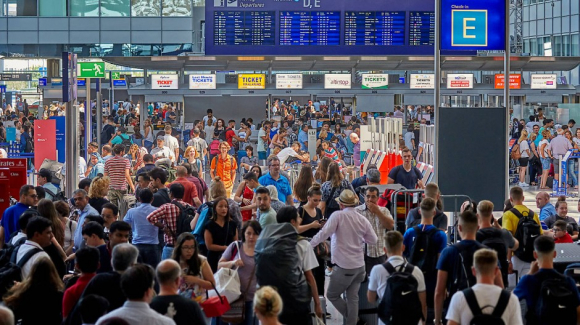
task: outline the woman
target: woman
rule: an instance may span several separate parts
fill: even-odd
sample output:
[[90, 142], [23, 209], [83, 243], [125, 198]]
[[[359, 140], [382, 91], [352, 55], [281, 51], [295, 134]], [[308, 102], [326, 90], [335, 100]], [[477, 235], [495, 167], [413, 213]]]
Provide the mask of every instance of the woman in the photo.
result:
[[255, 165], [251, 167], [250, 172], [252, 172], [256, 175], [258, 179], [263, 176], [262, 172], [262, 168], [258, 165]]
[[98, 176], [93, 179], [90, 186], [88, 195], [89, 197], [89, 204], [99, 212], [100, 214], [102, 210], [102, 206], [110, 201], [105, 198], [108, 192], [110, 180], [109, 177], [102, 176]]
[[29, 276], [20, 283], [15, 284], [8, 292], [3, 299], [5, 305], [13, 311], [15, 320], [21, 325], [36, 324], [57, 325], [62, 322], [62, 310], [63, 292], [64, 286], [55, 267], [49, 258], [45, 257], [41, 257], [32, 266]]
[[325, 218], [329, 218], [333, 212], [340, 210], [338, 204], [335, 199], [339, 197], [340, 193], [344, 190], [348, 189], [354, 192], [354, 189], [351, 184], [348, 180], [344, 179], [343, 175], [340, 171], [339, 165], [334, 162], [329, 165], [328, 170], [327, 181], [323, 183], [321, 188], [322, 192], [322, 199], [319, 205], [319, 207], [322, 211]]
[[203, 131], [204, 131], [206, 135], [205, 139], [208, 145], [213, 141], [213, 137], [215, 128], [213, 121], [213, 119], [208, 119], [206, 124], [204, 127]]
[[207, 225], [204, 234], [204, 238], [208, 251], [207, 259], [214, 274], [217, 270], [218, 262], [229, 244], [238, 240], [238, 229], [229, 212], [228, 202], [226, 197], [219, 197], [214, 202], [211, 219]]
[[[250, 139], [251, 134], [252, 134], [251, 130], [245, 122], [241, 122], [240, 124], [240, 128], [238, 132], [238, 137], [239, 137], [243, 139]], [[251, 144], [247, 141], [242, 141], [244, 142], [239, 142], [239, 149], [237, 150], [244, 151], [245, 151], [245, 148]]]
[[200, 159], [199, 158], [199, 154], [195, 148], [194, 146], [188, 146], [185, 151], [184, 154], [183, 158], [182, 163], [186, 162], [189, 163], [192, 168], [192, 171], [198, 171], [199, 174], [203, 174], [203, 165]]
[[137, 144], [133, 143], [130, 147], [128, 153], [124, 155], [124, 158], [129, 160], [131, 164], [132, 168], [130, 169], [133, 169], [138, 166], [139, 159], [142, 162], [141, 154], [139, 146]]
[[76, 230], [77, 226], [77, 222], [72, 220], [69, 218], [70, 210], [68, 204], [63, 201], [54, 202], [55, 208], [59, 217], [60, 221], [64, 228], [64, 244], [62, 247], [66, 255], [68, 256], [73, 253], [74, 241], [74, 234]]
[[523, 129], [520, 137], [518, 141], [519, 147], [520, 156], [519, 161], [519, 184], [517, 184], [521, 187], [529, 187], [525, 180], [526, 172], [528, 167], [528, 163], [530, 155], [530, 149], [528, 141], [528, 133], [526, 129]]
[[40, 216], [49, 220], [52, 222], [52, 230], [54, 235], [49, 246], [43, 248], [50, 258], [60, 277], [63, 278], [66, 273], [66, 268], [65, 259], [68, 257], [62, 247], [64, 244], [64, 228], [52, 201], [47, 199], [43, 199], [38, 202], [37, 209]]
[[539, 151], [541, 159], [542, 167], [542, 176], [540, 189], [552, 189], [546, 186], [546, 183], [551, 163], [553, 158], [549, 142], [551, 135], [550, 131], [546, 128], [542, 133], [543, 139], [539, 143], [539, 147], [540, 147]]
[[182, 271], [179, 287], [179, 294], [185, 297], [196, 301], [200, 303], [206, 300], [206, 294], [207, 290], [211, 290], [215, 284], [215, 280], [206, 258], [198, 253], [197, 243], [194, 236], [190, 233], [183, 233], [176, 239], [175, 247], [171, 258], [180, 264]]
[[280, 128], [277, 134], [275, 134], [270, 145], [270, 149], [273, 149], [278, 148], [283, 149], [287, 147], [288, 145], [286, 135], [287, 137], [287, 130], [283, 128]]
[[332, 161], [331, 159], [327, 157], [323, 157], [320, 161], [317, 169], [314, 176], [315, 181], [321, 184], [325, 182], [326, 182], [327, 178], [328, 171], [328, 167]]
[[256, 205], [251, 203], [254, 197], [254, 191], [259, 185], [257, 176], [253, 172], [249, 172], [242, 178], [244, 179], [239, 185], [234, 196], [234, 200], [240, 203], [240, 208], [243, 222], [248, 221], [252, 219], [254, 209], [256, 209]]
[[253, 302], [254, 308], [254, 312], [256, 316], [259, 320], [260, 324], [265, 325], [282, 325], [278, 320], [278, 316], [281, 312], [283, 308], [283, 304], [282, 300], [280, 296], [275, 289], [270, 286], [264, 286], [259, 289], [255, 293]]
[[[567, 163], [568, 183], [570, 185], [574, 187], [574, 189], [578, 189], [578, 180], [576, 174], [576, 167], [577, 159], [568, 159]], [[572, 134], [570, 130], [566, 130], [564, 134], [567, 140], [570, 141], [571, 145], [574, 149], [579, 149], [579, 148], [576, 143], [572, 138]]]
[[541, 165], [540, 156], [536, 147], [535, 142], [537, 135], [536, 133], [531, 133], [529, 141], [530, 151], [529, 168], [530, 186], [537, 186], [536, 180], [536, 176], [541, 172]]
[[144, 123], [144, 145], [148, 152], [150, 152], [153, 146], [154, 139], [153, 134], [153, 128], [150, 120], [146, 119]]
[[225, 121], [222, 119], [218, 119], [216, 125], [214, 132], [217, 130], [219, 131], [219, 139], [222, 141], [226, 141], [226, 132]]
[[240, 286], [245, 304], [244, 321], [240, 324], [244, 325], [249, 324], [254, 324], [253, 305], [253, 300], [257, 285], [257, 279], [255, 273], [255, 267], [254, 252], [256, 243], [262, 229], [258, 221], [252, 220], [244, 223], [241, 233], [241, 242], [236, 241], [229, 245], [219, 262], [218, 266], [221, 268], [232, 268], [237, 267], [237, 271], [240, 279]]
[[307, 203], [308, 198], [307, 194], [311, 186], [315, 183], [311, 165], [307, 163], [303, 163], [300, 172], [296, 181], [295, 182], [293, 190], [294, 196], [300, 203], [300, 207]]
[[320, 131], [316, 144], [317, 147], [320, 147], [325, 140], [326, 142], [326, 140], [328, 136], [328, 132], [324, 129]]

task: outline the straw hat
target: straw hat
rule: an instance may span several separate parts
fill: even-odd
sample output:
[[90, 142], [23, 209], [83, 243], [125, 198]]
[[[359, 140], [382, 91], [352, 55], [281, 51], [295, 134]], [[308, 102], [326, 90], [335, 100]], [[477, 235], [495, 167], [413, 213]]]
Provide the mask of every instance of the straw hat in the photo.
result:
[[359, 200], [355, 193], [353, 191], [349, 190], [343, 190], [338, 198], [335, 199], [337, 203], [341, 204], [345, 206], [355, 206], [359, 204]]

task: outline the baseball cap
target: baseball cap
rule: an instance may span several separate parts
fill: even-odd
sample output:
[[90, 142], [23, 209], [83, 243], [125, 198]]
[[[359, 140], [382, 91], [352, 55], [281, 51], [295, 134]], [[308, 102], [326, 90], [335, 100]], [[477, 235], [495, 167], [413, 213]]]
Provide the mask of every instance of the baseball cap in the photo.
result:
[[165, 141], [165, 136], [158, 136], [157, 139], [157, 141], [162, 140], [160, 141]]
[[51, 173], [48, 169], [42, 168], [35, 174], [45, 178], [51, 178]]

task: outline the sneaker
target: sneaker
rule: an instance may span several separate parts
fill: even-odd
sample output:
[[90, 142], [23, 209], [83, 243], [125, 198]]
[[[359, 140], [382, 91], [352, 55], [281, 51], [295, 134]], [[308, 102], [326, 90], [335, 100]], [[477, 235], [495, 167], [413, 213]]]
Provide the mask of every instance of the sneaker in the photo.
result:
[[521, 183], [521, 186], [524, 187], [529, 187], [530, 185], [526, 183]]
[[332, 273], [332, 269], [331, 268], [327, 268], [325, 271], [325, 276], [330, 277]]

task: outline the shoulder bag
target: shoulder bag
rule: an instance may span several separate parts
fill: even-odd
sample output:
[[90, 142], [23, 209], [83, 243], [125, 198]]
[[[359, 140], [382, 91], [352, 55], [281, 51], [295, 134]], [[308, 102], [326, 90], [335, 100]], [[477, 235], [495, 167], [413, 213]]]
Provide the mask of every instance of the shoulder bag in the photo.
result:
[[[230, 310], [224, 313], [221, 318], [224, 322], [232, 324], [238, 324], [242, 323], [245, 319], [245, 299], [246, 295], [249, 290], [251, 284], [255, 274], [256, 266], [254, 266], [250, 279], [247, 285], [245, 290], [241, 292], [241, 296], [230, 304]], [[238, 245], [236, 241], [236, 246], [239, 254], [239, 249]]]

